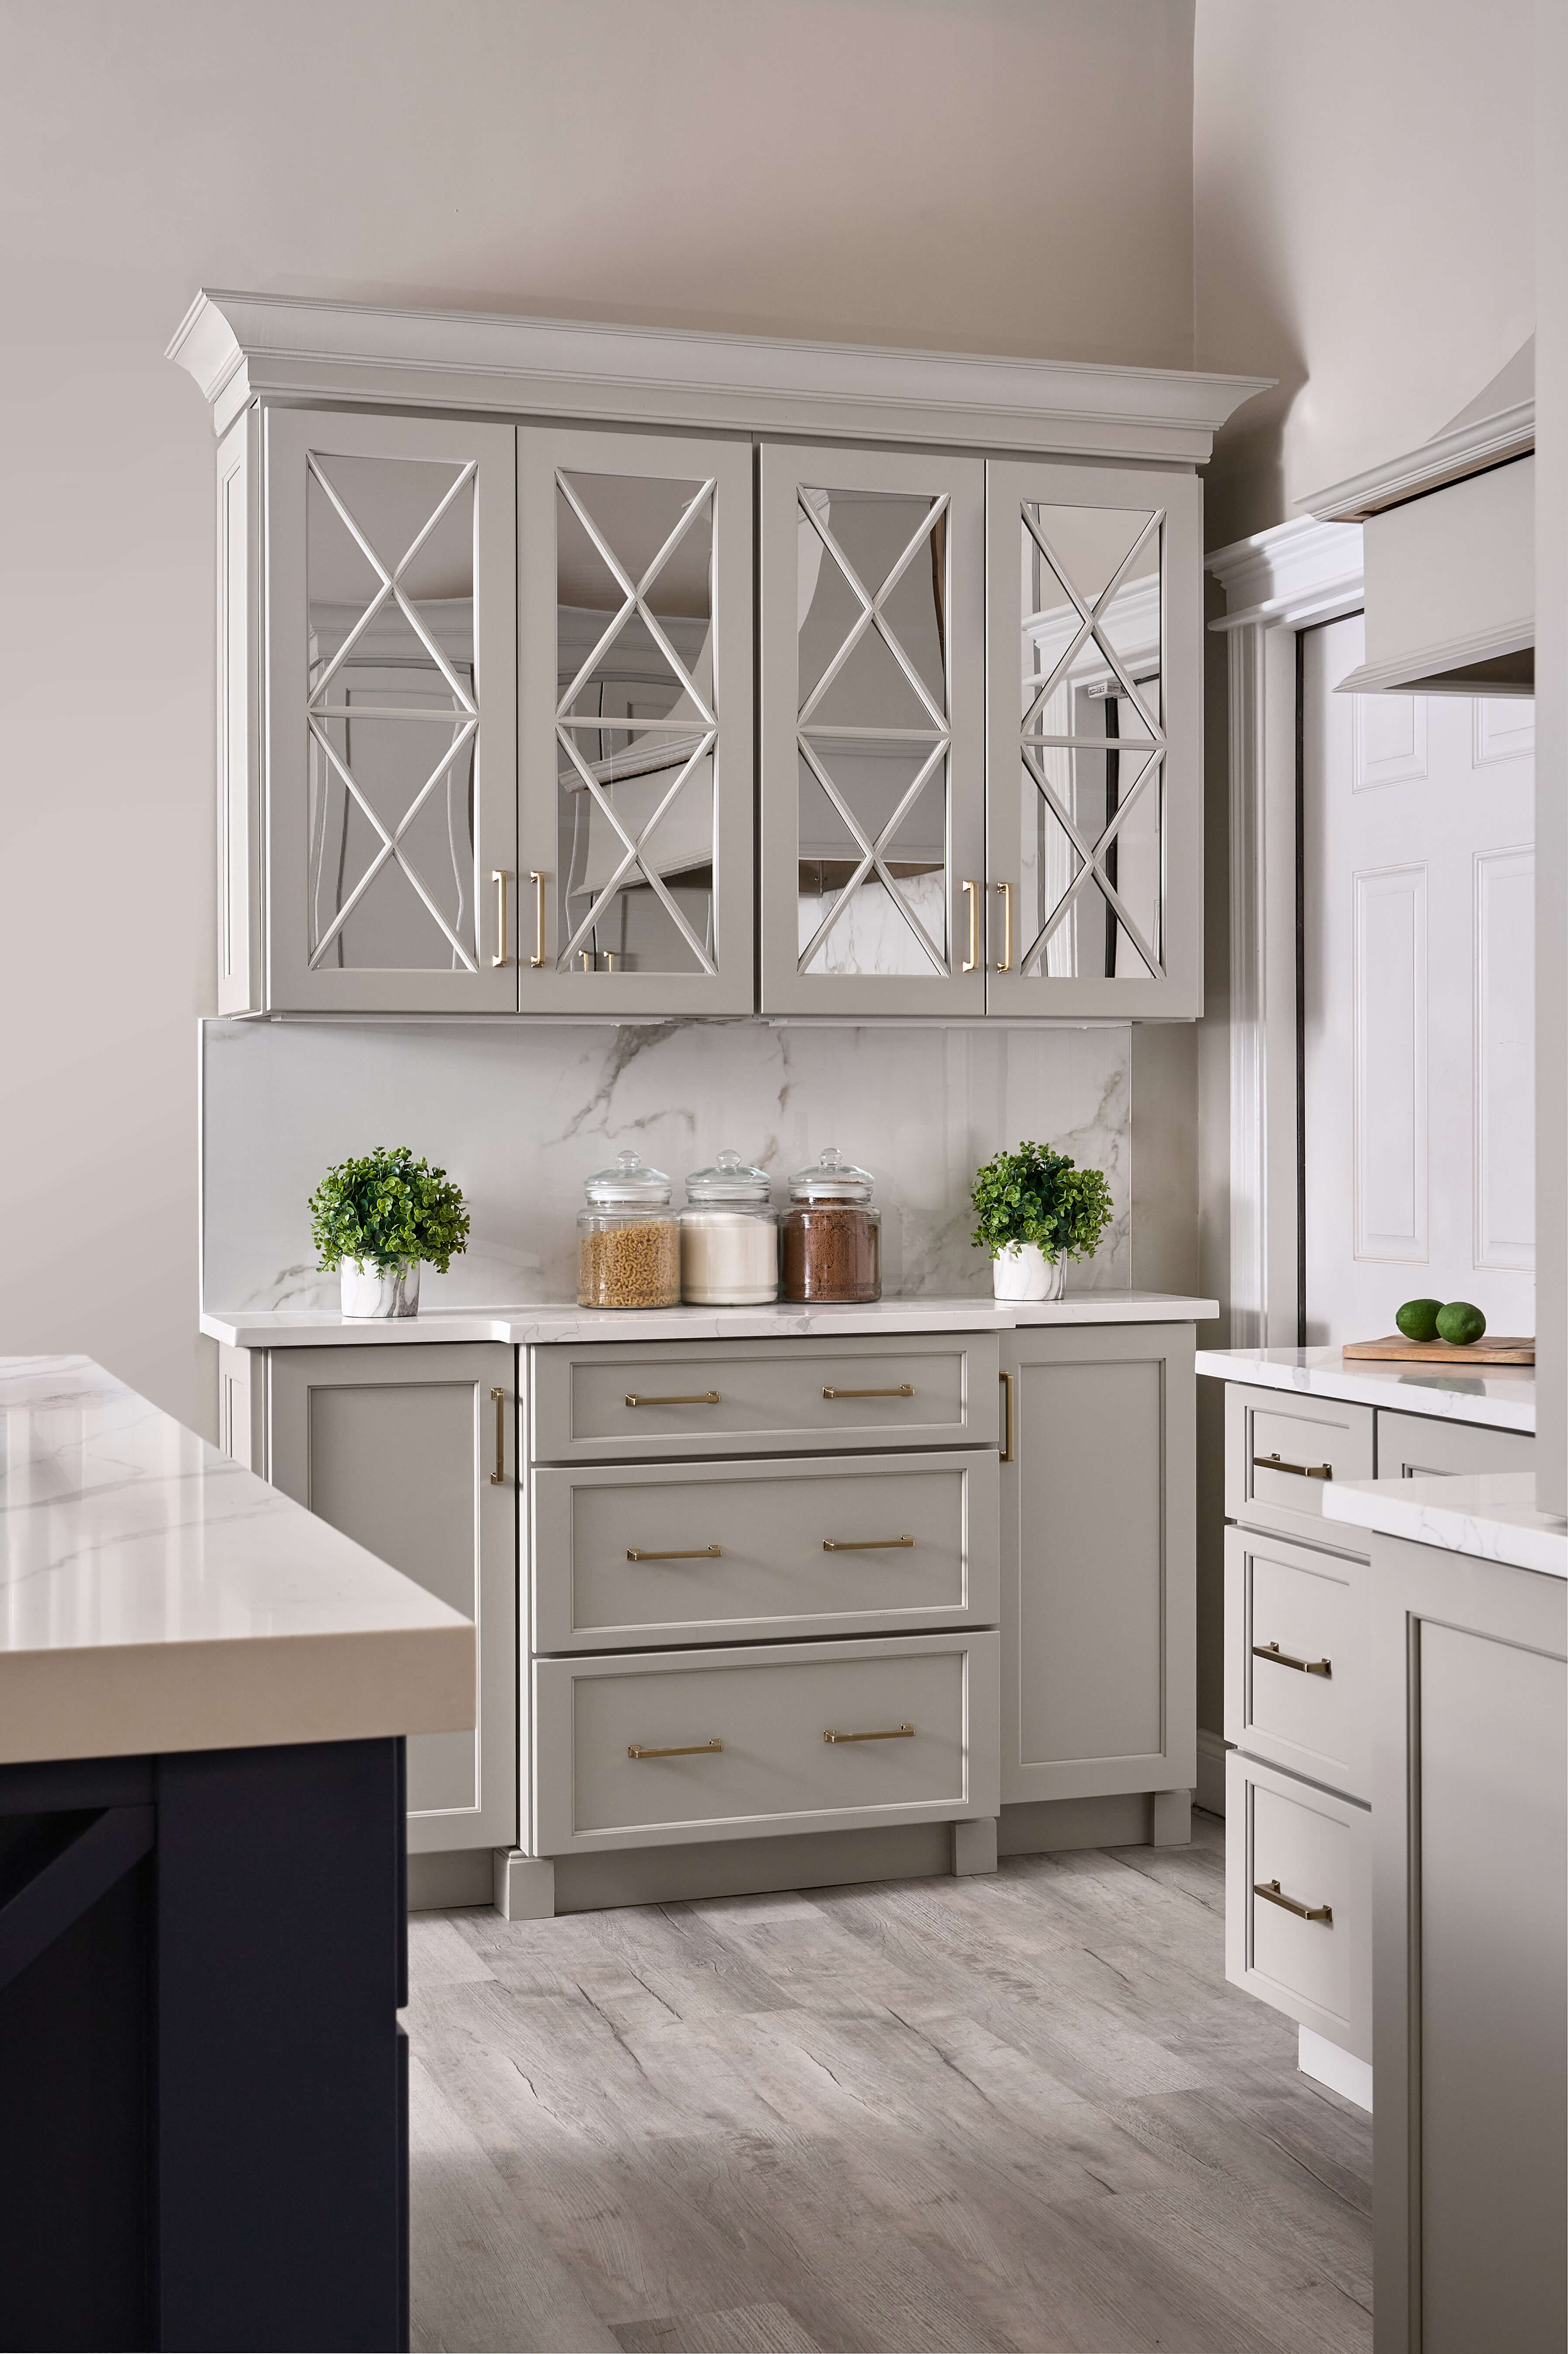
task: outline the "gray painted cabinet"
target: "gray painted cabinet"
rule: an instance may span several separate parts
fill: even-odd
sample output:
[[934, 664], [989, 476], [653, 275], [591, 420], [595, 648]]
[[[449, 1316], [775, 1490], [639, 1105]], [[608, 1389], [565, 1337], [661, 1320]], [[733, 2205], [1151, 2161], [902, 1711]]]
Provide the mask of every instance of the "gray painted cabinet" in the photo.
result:
[[473, 1731], [417, 1735], [408, 1742], [410, 1851], [417, 1853], [510, 1846], [517, 1827], [517, 1500], [515, 1351], [492, 1343], [292, 1348], [268, 1352], [266, 1425], [269, 1472], [273, 1484], [474, 1621], [478, 1629], [477, 1728]]
[[1002, 1803], [1190, 1789], [1195, 1779], [1194, 1334], [1189, 1325], [1022, 1329], [1002, 1340], [1003, 1440], [1001, 1520]]
[[1560, 1579], [1374, 1535], [1370, 1595], [1373, 1752], [1374, 2059], [1379, 2112], [1373, 2225], [1377, 2354], [1465, 2354], [1505, 2345], [1510, 2354], [1560, 2354], [1568, 2332], [1568, 1586]]
[[[1195, 1016], [1201, 1010], [1200, 487], [1194, 473], [991, 460], [979, 451], [773, 441], [734, 429], [701, 437], [365, 408], [312, 408], [264, 395], [230, 423], [218, 451], [220, 1012], [918, 1017]], [[761, 700], [761, 777], [754, 777], [753, 702]]]

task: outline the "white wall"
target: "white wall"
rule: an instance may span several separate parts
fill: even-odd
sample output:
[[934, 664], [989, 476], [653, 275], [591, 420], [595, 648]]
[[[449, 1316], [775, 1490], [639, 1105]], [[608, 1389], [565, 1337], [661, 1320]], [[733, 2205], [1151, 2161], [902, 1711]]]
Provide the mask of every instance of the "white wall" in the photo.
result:
[[1194, 41], [1194, 199], [1197, 365], [1278, 376], [1280, 390], [1246, 407], [1221, 440], [1209, 477], [1208, 545], [1216, 546], [1286, 518], [1294, 500], [1419, 444], [1467, 406], [1533, 331], [1532, 0], [1198, 0]]
[[0, 970], [8, 1150], [0, 1154], [0, 1351], [86, 1349], [185, 1419], [209, 1420], [204, 1348], [196, 1339], [196, 1031], [212, 991], [210, 439], [199, 396], [161, 350], [198, 283], [1180, 365], [1192, 362], [1191, 0], [13, 0], [0, 8], [0, 238], [5, 281], [0, 654], [5, 726], [0, 868]]

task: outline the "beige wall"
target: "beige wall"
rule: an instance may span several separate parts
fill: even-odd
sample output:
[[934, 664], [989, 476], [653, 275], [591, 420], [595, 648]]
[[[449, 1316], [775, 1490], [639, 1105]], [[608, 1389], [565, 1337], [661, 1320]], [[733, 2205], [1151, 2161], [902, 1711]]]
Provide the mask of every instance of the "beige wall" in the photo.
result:
[[1218, 546], [1286, 518], [1294, 500], [1420, 443], [1465, 407], [1533, 331], [1531, 0], [1197, 0], [1194, 44], [1194, 188], [1197, 365], [1278, 376], [1280, 391], [1246, 408], [1221, 440], [1209, 478], [1209, 546]]
[[211, 1005], [211, 454], [205, 408], [162, 347], [199, 283], [1190, 366], [1192, 0], [14, 0], [0, 10], [0, 241], [5, 262], [3, 689], [0, 990], [5, 1018], [6, 1150], [0, 1157], [0, 1351], [87, 1350], [187, 1420], [209, 1417], [204, 1349], [196, 1340], [196, 1014]]

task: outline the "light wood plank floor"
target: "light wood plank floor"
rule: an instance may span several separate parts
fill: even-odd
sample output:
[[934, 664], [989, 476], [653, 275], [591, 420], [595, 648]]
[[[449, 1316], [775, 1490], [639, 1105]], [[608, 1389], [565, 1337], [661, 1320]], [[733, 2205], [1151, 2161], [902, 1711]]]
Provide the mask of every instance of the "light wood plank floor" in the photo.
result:
[[487, 1911], [418, 1916], [411, 1925], [413, 2315], [416, 2349], [641, 2354], [908, 2354], [908, 2349], [1018, 2349], [1018, 2354], [1366, 2354], [1370, 2347], [1370, 2118], [1297, 2072], [1295, 2027], [1223, 1980], [1223, 1823], [1200, 1815], [1191, 1849], [1107, 1850], [1009, 1861], [995, 1878], [924, 1881], [619, 1911], [507, 1925]]

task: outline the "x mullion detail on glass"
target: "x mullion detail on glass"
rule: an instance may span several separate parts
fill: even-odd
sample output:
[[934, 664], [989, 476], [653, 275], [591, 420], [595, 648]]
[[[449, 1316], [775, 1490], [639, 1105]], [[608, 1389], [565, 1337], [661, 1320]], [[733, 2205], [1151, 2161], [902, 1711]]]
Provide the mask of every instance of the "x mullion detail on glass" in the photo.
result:
[[[477, 970], [476, 963], [427, 890], [411, 861], [399, 851], [400, 841], [454, 759], [477, 733], [477, 717], [457, 720], [453, 737], [393, 832], [389, 832], [346, 764], [313, 715], [307, 721], [310, 733], [348, 792], [381, 840], [381, 846], [311, 953], [311, 966], [315, 968], [376, 875], [389, 861], [400, 868], [467, 970]], [[457, 716], [449, 712], [440, 716], [450, 721]]]
[[622, 593], [623, 602], [557, 706], [557, 718], [565, 718], [580, 690], [634, 611], [641, 618], [683, 691], [691, 697], [703, 722], [715, 726], [717, 718], [646, 602], [647, 594], [694, 522], [711, 500], [717, 484], [711, 479], [700, 485], [638, 583], [634, 584], [566, 473], [557, 472], [556, 483]]
[[691, 929], [659, 874], [642, 855], [644, 846], [700, 762], [712, 752], [716, 743], [716, 728], [710, 728], [701, 738], [635, 838], [628, 833], [600, 786], [562, 727], [556, 732], [586, 788], [624, 846], [624, 855], [557, 958], [557, 970], [567, 969], [582, 940], [586, 938], [634, 871], [657, 896], [708, 976], [715, 974], [717, 969]]

